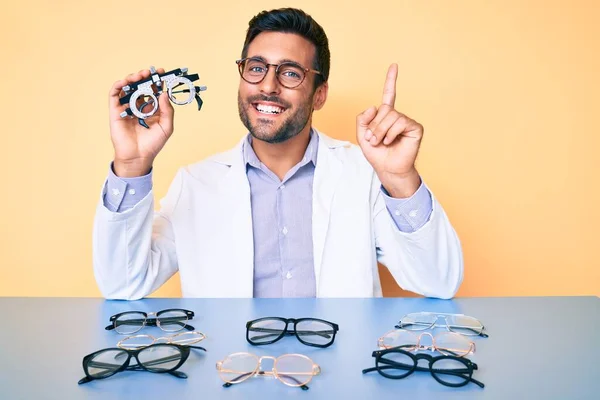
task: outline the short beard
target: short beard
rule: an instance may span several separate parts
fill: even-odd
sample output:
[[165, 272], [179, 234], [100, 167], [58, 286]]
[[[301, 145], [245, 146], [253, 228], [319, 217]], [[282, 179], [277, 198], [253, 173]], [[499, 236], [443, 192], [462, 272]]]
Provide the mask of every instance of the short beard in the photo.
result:
[[238, 91], [238, 110], [240, 119], [252, 136], [252, 137], [267, 143], [274, 144], [284, 142], [299, 134], [306, 126], [309, 122], [312, 111], [312, 107], [313, 95], [311, 95], [306, 104], [301, 105], [301, 107], [284, 121], [278, 130], [269, 135], [269, 128], [273, 125], [273, 121], [259, 119], [262, 125], [256, 126], [252, 126], [248, 113], [248, 108], [253, 107], [251, 103], [259, 101], [266, 101], [275, 102], [284, 106], [288, 110], [290, 109], [289, 104], [274, 96], [269, 97], [265, 96], [254, 96], [244, 103]]

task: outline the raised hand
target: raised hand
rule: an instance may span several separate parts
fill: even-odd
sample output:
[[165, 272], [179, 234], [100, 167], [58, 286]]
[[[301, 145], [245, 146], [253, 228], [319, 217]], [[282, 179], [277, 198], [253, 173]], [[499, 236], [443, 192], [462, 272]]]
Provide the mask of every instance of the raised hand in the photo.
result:
[[384, 86], [382, 104], [378, 107], [372, 107], [357, 116], [356, 126], [358, 143], [366, 158], [373, 167], [384, 187], [392, 197], [403, 198], [410, 197], [418, 188], [420, 184], [420, 179], [415, 167], [415, 162], [423, 134], [423, 126], [395, 109], [396, 85], [398, 70], [397, 64], [392, 64], [388, 70]]
[[[147, 174], [152, 166], [153, 161], [172, 134], [174, 129], [174, 110], [165, 91], [159, 98], [159, 107], [155, 114], [145, 120], [150, 129], [145, 128], [138, 123], [138, 119], [127, 117], [123, 118], [119, 115], [126, 109], [128, 105], [120, 105], [119, 98], [123, 87], [134, 82], [150, 77], [150, 70], [142, 70], [137, 73], [129, 75], [125, 78], [114, 83], [109, 94], [109, 114], [111, 138], [115, 152], [114, 161], [114, 171], [117, 176], [126, 177], [133, 177]], [[158, 73], [165, 73], [164, 69], [158, 69]]]

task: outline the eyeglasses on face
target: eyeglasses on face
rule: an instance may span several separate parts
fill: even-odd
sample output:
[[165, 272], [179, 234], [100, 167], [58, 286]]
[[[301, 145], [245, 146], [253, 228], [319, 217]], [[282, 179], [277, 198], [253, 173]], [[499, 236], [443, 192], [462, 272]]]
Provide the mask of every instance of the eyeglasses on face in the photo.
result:
[[[114, 330], [120, 334], [132, 334], [139, 331], [146, 326], [156, 326], [167, 332], [175, 332], [184, 329], [192, 332], [196, 329], [192, 326], [187, 324], [188, 320], [193, 319], [194, 315], [193, 311], [182, 309], [166, 309], [161, 311], [148, 313], [139, 311], [130, 311], [112, 315], [109, 320], [111, 324], [105, 327], [106, 330]], [[154, 318], [149, 317], [154, 316]]]
[[[314, 376], [320, 374], [320, 367], [312, 361], [309, 357], [299, 354], [285, 354], [278, 357], [265, 356], [259, 357], [250, 353], [242, 352], [229, 355], [224, 360], [217, 362], [216, 367], [221, 378], [225, 382], [224, 387], [229, 387], [235, 384], [240, 383], [254, 376], [273, 376], [283, 383], [289, 386], [302, 388], [304, 390], [308, 390], [307, 384], [311, 381]], [[273, 360], [273, 365], [272, 369], [262, 369], [262, 360]]]
[[[430, 372], [433, 378], [441, 384], [450, 387], [460, 387], [472, 382], [483, 388], [485, 385], [481, 382], [472, 378], [473, 371], [478, 369], [476, 364], [463, 357], [459, 357], [443, 355], [436, 357], [426, 354], [419, 354], [415, 355], [411, 353], [398, 348], [392, 348], [384, 350], [375, 351], [371, 354], [375, 359], [375, 367], [364, 369], [363, 374], [376, 371], [381, 375], [390, 379], [402, 379], [407, 377], [416, 371]], [[418, 366], [418, 360], [426, 360], [428, 364], [427, 368]]]
[[[397, 347], [410, 352], [426, 350], [437, 351], [442, 354], [461, 357], [475, 352], [475, 344], [459, 334], [452, 332], [443, 332], [435, 336], [428, 332], [417, 334], [413, 332], [402, 329], [396, 329], [385, 334], [378, 339], [378, 347], [385, 349]], [[431, 344], [427, 344], [427, 337]]]
[[[334, 342], [336, 334], [339, 330], [339, 326], [334, 323], [320, 319], [312, 318], [301, 318], [297, 319], [291, 318], [269, 317], [266, 317], [246, 322], [246, 338], [249, 343], [253, 345], [264, 345], [274, 343], [286, 336], [296, 336], [299, 341], [304, 344], [310, 346], [324, 348], [328, 347]], [[292, 324], [292, 329], [288, 328], [289, 324]]]
[[[418, 312], [408, 314], [403, 317], [395, 327], [401, 329], [417, 331], [433, 328], [444, 327], [449, 331], [468, 336], [477, 336], [488, 337], [488, 334], [484, 332], [485, 328], [481, 322], [476, 318], [460, 314], [437, 313], [429, 312]], [[438, 320], [444, 321], [444, 324], [437, 324]]]
[[123, 349], [134, 350], [149, 346], [156, 343], [170, 343], [187, 346], [197, 343], [205, 339], [207, 337], [201, 332], [194, 331], [190, 332], [184, 332], [169, 336], [155, 338], [154, 336], [146, 334], [135, 335], [126, 337], [117, 343], [117, 347]]
[[279, 83], [283, 86], [290, 89], [298, 87], [305, 79], [308, 73], [322, 74], [321, 72], [313, 69], [306, 68], [296, 62], [288, 61], [277, 64], [268, 63], [261, 58], [257, 57], [248, 57], [236, 61], [240, 75], [245, 81], [251, 84], [257, 84], [263, 81], [267, 74], [270, 67], [274, 67], [276, 76]]
[[[188, 359], [191, 348], [206, 351], [205, 348], [198, 346], [184, 346], [176, 344], [170, 344], [160, 343], [134, 350], [118, 348], [106, 348], [87, 355], [83, 359], [83, 369], [86, 376], [79, 381], [80, 385], [94, 380], [107, 378], [119, 372], [127, 370], [142, 370], [155, 373], [168, 373], [176, 377], [185, 379], [188, 375], [176, 370]], [[137, 364], [130, 365], [131, 358], [134, 358]]]

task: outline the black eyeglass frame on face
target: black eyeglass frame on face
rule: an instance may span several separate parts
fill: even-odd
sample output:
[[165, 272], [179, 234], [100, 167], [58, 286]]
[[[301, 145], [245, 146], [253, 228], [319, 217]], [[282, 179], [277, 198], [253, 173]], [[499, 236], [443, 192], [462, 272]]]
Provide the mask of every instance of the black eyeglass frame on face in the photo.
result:
[[[339, 330], [339, 325], [325, 320], [314, 318], [298, 318], [264, 317], [246, 322], [246, 340], [253, 345], [265, 345], [274, 343], [280, 340], [285, 336], [296, 336], [300, 342], [308, 346], [322, 348], [326, 348], [330, 346], [334, 343], [336, 334]], [[322, 332], [302, 330], [297, 330], [298, 324], [312, 321], [323, 324], [331, 327], [331, 332]], [[253, 327], [254, 324], [270, 320], [285, 323], [285, 329], [272, 329], [260, 327]], [[327, 343], [323, 344], [308, 342], [300, 336], [315, 335], [327, 338], [328, 334], [332, 336]], [[257, 341], [250, 338], [250, 331], [255, 332], [263, 332], [277, 337], [267, 341]], [[293, 329], [288, 329], [289, 323], [293, 323]]]
[[[402, 379], [407, 377], [416, 371], [430, 372], [433, 378], [442, 385], [450, 387], [461, 387], [466, 385], [471, 381], [482, 388], [486, 385], [472, 377], [473, 371], [479, 369], [476, 364], [464, 357], [445, 355], [434, 357], [428, 354], [413, 354], [402, 349], [403, 345], [393, 348], [374, 351], [371, 356], [375, 358], [375, 367], [367, 368], [362, 371], [363, 374], [374, 371], [389, 379]], [[434, 368], [434, 364], [444, 360], [451, 360], [462, 364], [466, 367], [463, 369], [440, 369]], [[385, 358], [386, 355], [397, 353], [409, 358], [413, 361], [413, 365], [401, 363]], [[450, 375], [462, 379], [460, 383], [446, 382], [437, 375]], [[393, 375], [385, 372], [386, 369], [404, 370], [406, 373], [399, 375]], [[422, 359], [428, 360], [428, 368], [418, 366], [418, 361]]]
[[[139, 331], [147, 326], [157, 326], [162, 330], [168, 332], [175, 332], [184, 329], [194, 332], [195, 328], [186, 322], [194, 318], [194, 312], [189, 310], [172, 308], [174, 309], [167, 309], [156, 312], [152, 312], [148, 313], [140, 311], [128, 311], [112, 315], [109, 320], [111, 324], [105, 327], [105, 330], [114, 330], [119, 333], [124, 334], [131, 334]], [[134, 330], [123, 333], [118, 330], [119, 322], [121, 322], [124, 326], [126, 321], [128, 326], [135, 322], [137, 327], [139, 322], [139, 329]], [[170, 312], [181, 312], [185, 314], [186, 320], [182, 321], [174, 317], [163, 317], [161, 320], [161, 315], [165, 314]], [[122, 317], [128, 315], [132, 315], [134, 314], [141, 315], [144, 319], [121, 320]], [[161, 324], [175, 324], [181, 327], [178, 329], [172, 330], [164, 329]], [[147, 318], [150, 316], [155, 316], [155, 318]]]
[[[260, 57], [247, 57], [235, 61], [238, 66], [239, 73], [242, 79], [248, 83], [253, 84], [259, 84], [264, 80], [268, 73], [270, 67], [275, 67], [275, 73], [278, 83], [284, 87], [290, 89], [294, 89], [300, 86], [304, 81], [308, 73], [311, 72], [319, 75], [323, 75], [320, 71], [308, 68], [306, 68], [300, 64], [292, 61], [286, 61], [278, 64], [268, 63]], [[303, 71], [302, 79], [297, 83], [293, 85], [287, 85], [282, 80], [279, 73], [282, 66], [289, 66], [297, 68]], [[247, 61], [255, 61], [263, 64], [265, 68], [264, 74], [257, 80], [249, 80], [247, 76], [245, 76], [244, 72]]]
[[[127, 370], [132, 370], [137, 371], [142, 370], [154, 373], [168, 373], [178, 378], [187, 379], [187, 374], [176, 370], [182, 366], [189, 357], [191, 348], [206, 351], [206, 349], [200, 346], [182, 345], [171, 343], [158, 343], [134, 350], [119, 348], [108, 348], [102, 349], [87, 355], [83, 359], [82, 364], [84, 372], [86, 376], [79, 381], [78, 384], [84, 384], [96, 380], [105, 379], [118, 373]], [[126, 353], [127, 357], [119, 367], [102, 376], [96, 376], [89, 372], [89, 368], [94, 366], [94, 358], [103, 353], [112, 351], [117, 353], [112, 359], [117, 360], [121, 354]], [[146, 351], [154, 351], [162, 347], [175, 348], [180, 352], [174, 360], [173, 355], [144, 363], [139, 360], [139, 354]], [[159, 370], [150, 368], [149, 363], [164, 362], [171, 362], [177, 360], [178, 357], [180, 359], [174, 367]], [[137, 364], [129, 365], [132, 358], [136, 360]]]

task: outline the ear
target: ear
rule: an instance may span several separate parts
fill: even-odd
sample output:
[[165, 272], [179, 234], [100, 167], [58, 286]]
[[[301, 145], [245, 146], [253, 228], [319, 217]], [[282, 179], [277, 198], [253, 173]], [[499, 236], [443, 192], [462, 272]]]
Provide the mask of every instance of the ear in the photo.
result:
[[326, 101], [328, 93], [328, 82], [325, 82], [322, 84], [317, 88], [313, 97], [313, 109], [316, 110], [320, 110], [324, 105]]

